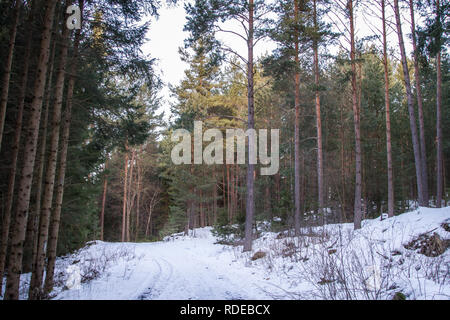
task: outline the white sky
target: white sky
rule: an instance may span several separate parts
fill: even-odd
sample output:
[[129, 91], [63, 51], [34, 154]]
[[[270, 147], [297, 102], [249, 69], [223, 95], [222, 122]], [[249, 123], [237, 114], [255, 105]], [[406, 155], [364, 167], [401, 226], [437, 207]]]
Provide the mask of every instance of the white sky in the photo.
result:
[[[157, 66], [164, 84], [161, 94], [163, 98], [163, 103], [160, 110], [166, 113], [165, 120], [169, 119], [170, 111], [170, 101], [174, 101], [170, 96], [169, 84], [173, 85], [177, 85], [184, 76], [184, 71], [189, 66], [181, 60], [178, 52], [178, 48], [184, 45], [184, 39], [188, 37], [188, 33], [183, 31], [184, 24], [186, 23], [185, 14], [183, 3], [190, 0], [179, 0], [176, 6], [164, 7], [159, 10], [159, 19], [153, 18], [147, 37], [149, 40], [142, 48], [143, 52], [158, 60]], [[358, 13], [355, 24], [358, 39], [373, 34], [373, 29], [369, 28], [367, 24], [370, 23], [378, 27], [381, 22], [377, 19], [363, 15]], [[244, 41], [236, 36], [222, 33], [221, 39], [230, 47], [246, 58], [246, 45]], [[272, 51], [276, 46], [272, 41], [260, 41], [255, 48], [255, 54], [256, 58]], [[410, 51], [410, 42], [408, 37], [410, 30], [408, 11], [404, 11], [402, 19], [404, 38], [407, 47], [407, 51]], [[390, 47], [397, 48], [398, 41], [395, 33], [391, 29], [388, 41]], [[236, 30], [236, 25], [228, 24], [226, 28]], [[387, 16], [392, 15], [392, 10], [387, 7]], [[343, 46], [349, 47], [344, 41]], [[337, 51], [336, 47], [331, 51]], [[346, 22], [345, 16], [342, 20]]]

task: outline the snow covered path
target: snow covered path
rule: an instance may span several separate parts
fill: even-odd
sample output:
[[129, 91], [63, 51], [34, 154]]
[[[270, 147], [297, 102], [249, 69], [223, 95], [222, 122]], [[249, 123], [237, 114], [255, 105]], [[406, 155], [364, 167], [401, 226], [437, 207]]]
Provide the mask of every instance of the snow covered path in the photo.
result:
[[105, 277], [82, 285], [80, 289], [74, 289], [61, 292], [55, 299], [119, 299], [164, 300], [176, 299], [191, 300], [207, 300], [214, 299], [229, 300], [252, 299], [272, 299], [261, 286], [262, 275], [256, 270], [245, 267], [240, 268], [236, 264], [241, 265], [234, 258], [234, 249], [215, 244], [209, 228], [197, 231], [196, 238], [189, 237], [166, 242], [130, 244], [106, 243], [100, 243], [95, 246], [97, 254], [106, 255], [119, 246], [122, 252], [133, 252], [134, 258], [127, 261], [123, 261], [110, 269]]
[[[56, 269], [57, 287], [54, 292], [54, 299], [175, 300], [225, 300], [317, 299], [348, 299], [347, 294], [352, 294], [351, 299], [391, 299], [396, 292], [401, 292], [409, 299], [450, 299], [450, 249], [435, 257], [425, 256], [416, 249], [407, 249], [405, 245], [425, 235], [439, 235], [442, 243], [450, 243], [450, 206], [442, 209], [423, 208], [381, 221], [377, 219], [363, 221], [363, 229], [353, 231], [353, 223], [330, 225], [310, 230], [311, 234], [299, 238], [281, 237], [279, 233], [265, 232], [253, 243], [253, 253], [242, 253], [242, 248], [216, 244], [210, 228], [197, 229], [195, 237], [174, 235], [166, 241], [151, 243], [110, 243], [98, 241], [91, 243], [74, 254], [57, 259]], [[69, 284], [70, 274], [67, 270], [74, 267], [79, 269], [83, 279], [81, 285], [75, 288]], [[266, 256], [255, 261], [249, 259], [257, 251], [263, 251]], [[28, 275], [23, 275], [24, 298], [26, 298]], [[353, 292], [343, 292], [345, 283], [349, 283]], [[338, 282], [336, 276], [344, 274], [345, 281]]]

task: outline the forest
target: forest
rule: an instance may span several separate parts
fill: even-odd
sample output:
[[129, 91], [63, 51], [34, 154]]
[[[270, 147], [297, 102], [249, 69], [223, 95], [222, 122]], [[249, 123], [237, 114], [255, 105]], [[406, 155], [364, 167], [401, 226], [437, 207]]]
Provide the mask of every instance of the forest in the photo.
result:
[[[174, 0], [0, 0], [1, 77], [0, 120], [0, 194], [1, 200], [0, 293], [6, 301], [19, 299], [23, 289], [30, 300], [48, 299], [56, 284], [58, 258], [75, 252], [91, 241], [130, 243], [154, 243], [174, 234], [195, 235], [197, 228], [210, 227], [221, 243], [237, 245], [242, 252], [250, 252], [261, 231], [260, 221], [271, 221], [271, 231], [302, 237], [306, 228], [350, 222], [354, 231], [362, 228], [365, 219], [388, 219], [417, 208], [445, 208], [450, 200], [450, 58], [448, 54], [450, 2], [443, 0]], [[225, 135], [226, 129], [279, 129], [279, 170], [273, 175], [261, 175], [261, 163], [239, 163], [233, 148], [232, 163], [175, 164], [171, 155], [177, 141], [172, 134], [181, 128], [194, 136], [194, 121], [202, 121], [204, 130], [217, 129]], [[162, 81], [157, 59], [141, 51], [152, 32], [152, 19], [157, 19], [162, 7], [183, 6], [186, 16], [184, 45], [179, 48], [180, 59], [188, 66], [179, 83], [170, 85]], [[222, 39], [224, 34], [245, 44], [245, 51], [239, 50]], [[276, 48], [261, 55], [255, 53], [269, 41]], [[23, 273], [31, 276], [24, 290], [21, 283]], [[247, 139], [246, 160], [254, 143]], [[170, 103], [160, 92], [169, 87]]]

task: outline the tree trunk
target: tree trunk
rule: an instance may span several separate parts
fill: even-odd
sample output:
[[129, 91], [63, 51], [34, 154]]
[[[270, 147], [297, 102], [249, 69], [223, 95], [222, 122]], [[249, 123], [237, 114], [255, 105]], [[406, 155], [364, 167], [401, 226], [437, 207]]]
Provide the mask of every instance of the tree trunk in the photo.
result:
[[23, 167], [19, 184], [15, 221], [12, 231], [11, 248], [7, 281], [6, 288], [5, 299], [10, 300], [17, 300], [19, 297], [19, 286], [25, 237], [30, 200], [31, 188], [36, 152], [37, 142], [43, 97], [45, 87], [49, 56], [51, 31], [56, 3], [56, 0], [46, 0], [45, 7], [44, 29], [43, 27], [38, 64], [36, 68], [37, 72], [33, 92], [33, 99], [30, 106], [30, 116], [29, 121], [25, 135], [26, 141], [24, 152]]
[[126, 220], [127, 212], [127, 197], [128, 171], [128, 147], [126, 146], [124, 166], [124, 181], [123, 202], [122, 223], [122, 234], [121, 241], [125, 243], [126, 237], [126, 224], [127, 218]]
[[428, 178], [427, 167], [426, 145], [425, 136], [425, 130], [423, 110], [423, 101], [421, 88], [420, 73], [416, 37], [416, 32], [414, 10], [414, 5], [413, 0], [409, 0], [410, 6], [411, 28], [412, 43], [413, 47], [414, 63], [414, 73], [416, 89], [418, 109], [420, 138], [421, 165], [421, 169], [423, 190], [423, 206], [429, 206]]
[[[49, 295], [53, 288], [54, 266], [55, 267], [57, 245], [60, 223], [61, 212], [63, 199], [65, 178], [65, 174], [67, 163], [67, 156], [69, 143], [71, 116], [71, 112], [73, 104], [73, 94], [75, 82], [75, 76], [81, 30], [78, 29], [75, 36], [73, 60], [70, 72], [70, 76], [68, 84], [64, 122], [61, 145], [62, 146], [60, 154], [59, 171], [57, 181], [55, 202], [55, 206], [50, 225], [49, 241], [47, 248], [47, 260], [46, 275], [44, 287], [44, 293]], [[83, 1], [81, 0], [80, 3], [80, 9], [82, 12], [83, 6]]]
[[51, 52], [48, 80], [45, 99], [44, 112], [44, 118], [42, 122], [42, 127], [41, 144], [39, 148], [38, 162], [35, 169], [39, 172], [37, 173], [36, 192], [36, 196], [34, 207], [29, 216], [27, 226], [25, 246], [25, 253], [30, 252], [32, 253], [28, 258], [24, 256], [24, 259], [29, 259], [24, 264], [24, 266], [28, 266], [31, 271], [35, 268], [37, 249], [37, 241], [39, 217], [41, 210], [43, 181], [47, 146], [47, 140], [48, 118], [52, 94], [51, 93], [53, 88], [52, 84], [54, 65], [56, 46], [56, 41], [53, 41]]
[[323, 159], [322, 136], [321, 111], [320, 101], [319, 82], [319, 69], [318, 46], [318, 41], [317, 36], [318, 31], [317, 14], [317, 0], [314, 0], [313, 5], [314, 30], [315, 32], [313, 40], [314, 62], [315, 86], [315, 97], [316, 117], [317, 139], [317, 164], [318, 194], [319, 214], [325, 214], [323, 211], [325, 205], [324, 202], [324, 184], [323, 180], [324, 176], [323, 171]]
[[343, 106], [341, 103], [340, 112], [340, 118], [341, 126], [340, 130], [341, 150], [341, 180], [342, 194], [341, 213], [342, 211], [341, 218], [344, 219], [340, 222], [347, 222], [347, 218], [346, 211], [347, 210], [346, 203], [346, 186], [345, 182], [346, 178], [345, 171], [345, 151], [344, 153], [345, 143], [344, 125], [343, 116]]
[[226, 164], [227, 182], [227, 206], [228, 218], [228, 222], [231, 226], [232, 222], [231, 208], [230, 193], [230, 179], [229, 166], [230, 165]]
[[237, 204], [236, 197], [237, 193], [236, 191], [237, 173], [236, 168], [237, 164], [233, 165], [235, 166], [231, 165], [232, 181], [232, 203], [231, 205], [232, 209], [232, 213], [233, 221], [234, 223], [235, 219], [237, 212]]
[[135, 241], [138, 242], [139, 232], [140, 211], [140, 205], [141, 205], [140, 201], [141, 197], [141, 188], [142, 172], [141, 163], [139, 157], [142, 153], [142, 148], [141, 146], [139, 153], [136, 158], [137, 174], [137, 195], [136, 206], [135, 237]]
[[201, 189], [199, 192], [199, 208], [200, 218], [200, 222], [199, 224], [201, 228], [205, 227], [205, 214], [203, 204], [203, 194]]
[[[103, 193], [102, 200], [102, 204], [100, 218], [100, 240], [103, 241], [104, 239], [104, 216], [106, 200], [107, 190], [108, 179], [107, 175], [105, 175], [104, 180]], [[107, 170], [108, 164], [108, 160], [106, 160], [105, 165], [105, 171]]]
[[[441, 49], [437, 53], [436, 61], [437, 75], [437, 90], [436, 95], [437, 115], [436, 117], [437, 141], [437, 187], [436, 205], [439, 209], [442, 205], [443, 189], [444, 185], [443, 178], [444, 177], [443, 170], [443, 147], [442, 126], [441, 122], [442, 112], [442, 85], [441, 62]], [[437, 19], [441, 20], [440, 15], [440, 0], [436, 0], [437, 15]]]
[[[254, 36], [254, 0], [249, 0], [248, 36], [247, 44], [248, 52], [248, 64], [247, 68], [248, 94], [248, 129], [254, 129], [254, 75], [253, 58]], [[254, 213], [254, 170], [255, 166], [249, 162], [247, 169], [247, 188], [246, 211], [245, 232], [245, 236], [243, 250], [244, 252], [252, 250], [253, 223]], [[248, 149], [249, 161], [251, 152], [255, 152], [256, 149], [251, 139], [249, 139]]]
[[417, 190], [420, 206], [425, 204], [423, 196], [424, 194], [423, 190], [422, 165], [422, 160], [421, 158], [419, 140], [417, 130], [413, 99], [410, 78], [408, 70], [407, 60], [401, 25], [400, 11], [399, 7], [398, 0], [394, 0], [394, 7], [396, 22], [397, 31], [401, 56], [407, 100], [409, 114], [413, 148], [414, 152], [415, 164], [416, 175], [417, 183]]
[[22, 3], [22, 0], [16, 0], [15, 5], [13, 11], [13, 17], [9, 35], [8, 54], [5, 62], [4, 63], [4, 68], [2, 80], [2, 90], [0, 98], [0, 151], [3, 135], [5, 119], [9, 92], [10, 78], [11, 76], [12, 62], [14, 54], [15, 44], [16, 40], [17, 28], [19, 21], [20, 8]]
[[235, 209], [237, 212], [238, 208], [238, 195], [239, 179], [239, 166], [236, 162], [236, 178], [235, 195]]
[[213, 173], [214, 179], [213, 196], [213, 224], [216, 224], [217, 220], [217, 215], [218, 197], [217, 186], [218, 188], [218, 183], [216, 175], [216, 171], [214, 169]]
[[151, 207], [148, 214], [148, 218], [147, 221], [145, 235], [147, 239], [149, 235], [149, 234], [151, 219], [152, 212], [152, 208]]
[[[9, 237], [9, 233], [13, 200], [14, 196], [15, 180], [17, 169], [17, 164], [20, 145], [20, 141], [22, 129], [23, 113], [28, 79], [29, 59], [31, 50], [32, 38], [32, 28], [27, 29], [26, 42], [26, 46], [23, 59], [23, 66], [20, 84], [19, 86], [17, 119], [16, 123], [13, 146], [12, 147], [12, 159], [11, 168], [9, 176], [8, 187], [5, 209], [3, 216], [2, 226], [0, 254], [0, 296], [2, 292], [4, 271], [6, 264], [6, 256]], [[34, 16], [34, 12], [33, 9], [27, 21], [28, 25], [32, 25]], [[16, 5], [21, 1], [17, 1]], [[36, 6], [32, 5], [32, 9]]]
[[392, 155], [391, 136], [390, 109], [389, 86], [388, 54], [387, 51], [387, 32], [386, 28], [385, 7], [385, 0], [381, 0], [382, 17], [383, 33], [383, 63], [384, 67], [385, 87], [385, 92], [386, 134], [387, 161], [388, 173], [388, 216], [393, 218], [394, 214], [394, 196], [393, 173]]
[[[49, 294], [53, 288], [53, 284], [54, 272], [59, 231], [61, 213], [64, 191], [65, 175], [67, 164], [67, 156], [69, 144], [70, 130], [73, 101], [73, 95], [75, 83], [75, 77], [77, 66], [81, 33], [81, 29], [78, 29], [75, 34], [72, 62], [71, 68], [69, 74], [69, 78], [67, 91], [65, 115], [64, 116], [64, 125], [62, 135], [59, 168], [56, 190], [55, 206], [50, 225], [50, 232], [47, 253], [47, 260], [46, 277], [44, 287], [44, 293]], [[81, 13], [83, 12], [84, 0], [80, 0], [79, 5]], [[83, 18], [81, 16], [81, 24]]]
[[132, 188], [133, 180], [133, 173], [135, 165], [136, 151], [137, 150], [133, 149], [132, 152], [129, 177], [130, 177], [128, 184], [127, 207], [127, 223], [126, 234], [127, 242], [131, 242], [131, 216], [132, 210], [134, 206], [134, 199], [136, 194], [134, 190], [134, 188]]
[[[299, 36], [298, 31], [296, 28], [295, 37], [295, 73], [295, 119], [294, 142], [294, 196], [295, 210], [294, 217], [295, 235], [299, 235], [300, 231], [301, 204], [300, 201], [300, 145], [299, 138], [300, 134], [299, 130], [300, 122], [300, 80], [299, 47]], [[297, 0], [294, 0], [294, 11], [295, 23], [298, 23], [299, 8]]]
[[361, 172], [362, 168], [361, 161], [361, 148], [360, 125], [360, 117], [358, 101], [357, 75], [356, 62], [355, 34], [353, 8], [353, 0], [349, 0], [348, 5], [350, 24], [351, 57], [352, 73], [352, 77], [351, 81], [352, 87], [352, 102], [354, 118], [355, 142], [355, 183], [354, 216], [354, 229], [360, 229], [362, 216], [361, 207], [361, 198], [362, 176]]
[[30, 287], [31, 299], [39, 299], [42, 293], [41, 288], [43, 280], [45, 264], [46, 252], [48, 238], [50, 217], [52, 208], [57, 161], [61, 123], [61, 114], [63, 98], [68, 48], [69, 32], [68, 27], [64, 27], [61, 39], [61, 48], [59, 66], [55, 86], [55, 102], [53, 106], [52, 122], [51, 123], [52, 130], [50, 140], [49, 156], [47, 160], [45, 180], [44, 185], [45, 185], [39, 222], [39, 231], [35, 269], [33, 270]]
[[270, 183], [270, 179], [268, 176], [266, 179], [266, 184], [264, 189], [265, 194], [264, 205], [264, 213], [266, 214], [267, 218], [271, 217], [271, 200]]
[[281, 194], [280, 179], [281, 181], [279, 172], [278, 171], [275, 175], [276, 194], [276, 198], [278, 206], [280, 205], [281, 199]]

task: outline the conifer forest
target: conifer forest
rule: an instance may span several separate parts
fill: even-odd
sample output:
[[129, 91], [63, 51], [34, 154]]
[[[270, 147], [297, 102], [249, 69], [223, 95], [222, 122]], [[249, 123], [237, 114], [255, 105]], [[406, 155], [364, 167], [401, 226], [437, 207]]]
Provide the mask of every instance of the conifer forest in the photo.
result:
[[[0, 300], [84, 299], [201, 300], [406, 299], [450, 299], [450, 65], [449, 47], [450, 2], [443, 0], [0, 0]], [[199, 314], [208, 309], [182, 309], [180, 314]], [[161, 29], [164, 20], [172, 23]]]

